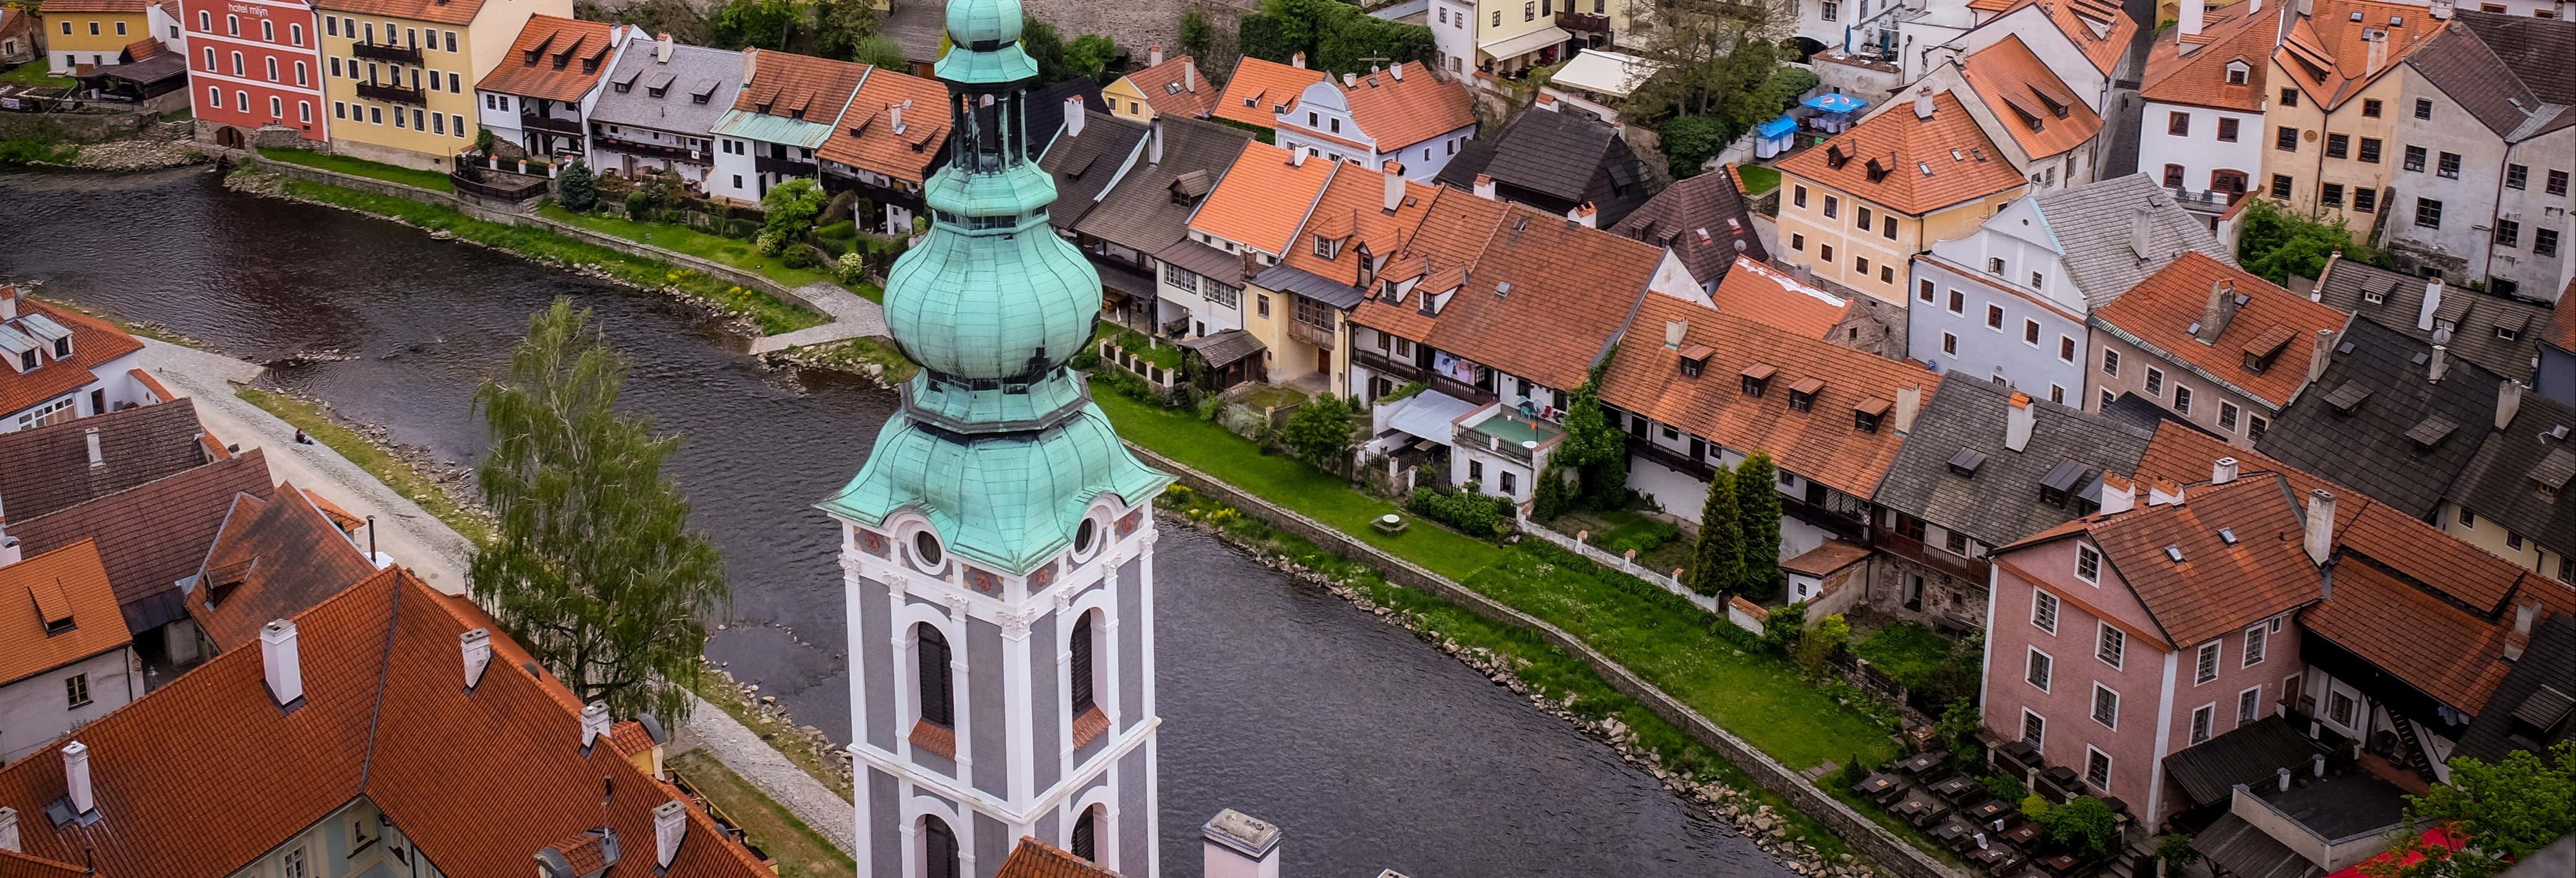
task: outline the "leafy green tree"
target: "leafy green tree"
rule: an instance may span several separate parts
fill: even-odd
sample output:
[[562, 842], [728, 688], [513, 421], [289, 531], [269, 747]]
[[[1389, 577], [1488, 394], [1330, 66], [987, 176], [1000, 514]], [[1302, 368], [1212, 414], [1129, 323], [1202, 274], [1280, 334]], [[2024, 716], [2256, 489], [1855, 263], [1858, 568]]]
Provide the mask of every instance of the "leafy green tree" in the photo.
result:
[[1058, 30], [1052, 24], [1028, 15], [1024, 20], [1021, 43], [1024, 50], [1038, 66], [1041, 84], [1051, 84], [1071, 77], [1065, 70], [1065, 46]]
[[736, 50], [752, 47], [774, 50], [786, 49], [795, 28], [802, 20], [802, 9], [789, 0], [732, 0], [715, 13], [708, 29], [708, 36], [718, 47]]
[[1769, 599], [1777, 593], [1780, 578], [1782, 505], [1777, 487], [1778, 471], [1768, 452], [1755, 452], [1737, 466], [1735, 479], [1739, 497], [1739, 510], [1742, 532], [1743, 578], [1735, 590], [1758, 602]]
[[[1954, 754], [1961, 754], [1961, 763], [1967, 763], [1965, 755], [1974, 751], [1977, 745], [1977, 732], [1981, 727], [1982, 713], [1972, 699], [1960, 698], [1951, 701], [1934, 723], [1935, 738], [1948, 745]], [[2004, 798], [2011, 801], [2020, 798], [2016, 795]]]
[[1077, 37], [1064, 47], [1062, 64], [1066, 77], [1090, 77], [1096, 82], [1102, 78], [1111, 62], [1115, 60], [1118, 50], [1113, 40], [1105, 36], [1094, 34], [1085, 34]]
[[1564, 422], [1566, 435], [1552, 459], [1555, 464], [1575, 468], [1580, 477], [1579, 503], [1587, 508], [1614, 508], [1625, 502], [1628, 459], [1625, 434], [1611, 422], [1599, 399], [1599, 387], [1608, 363], [1615, 354], [1615, 350], [1594, 365], [1586, 381], [1569, 395], [1568, 412]]
[[[1731, 96], [1725, 105], [1725, 113], [1739, 133], [1778, 116], [1794, 105], [1806, 92], [1820, 85], [1820, 78], [1812, 71], [1775, 62], [1771, 66], [1769, 75], [1750, 88]], [[1743, 82], [1756, 82], [1748, 79]]]
[[[2463, 756], [2450, 760], [2451, 783], [2435, 786], [2423, 796], [2410, 796], [2406, 824], [2392, 837], [2389, 860], [2364, 865], [2363, 871], [2373, 878], [2488, 878], [2576, 830], [2576, 741], [2561, 741], [2552, 746], [2546, 756], [2519, 749], [2494, 764]], [[2421, 842], [2421, 831], [2429, 826], [2443, 826], [2467, 838], [2468, 847], [2456, 852]], [[2424, 856], [2414, 863], [2402, 865], [2398, 862], [2410, 853]]]
[[468, 571], [474, 597], [583, 702], [604, 701], [616, 717], [650, 712], [670, 722], [687, 715], [706, 637], [703, 619], [729, 603], [730, 590], [719, 553], [706, 534], [688, 527], [689, 504], [661, 467], [682, 444], [678, 436], [657, 435], [650, 419], [614, 411], [629, 365], [591, 324], [592, 314], [559, 297], [548, 311], [535, 315], [505, 378], [486, 381], [476, 392], [475, 407], [487, 420], [492, 447], [476, 473], [482, 498], [496, 519], [495, 536], [475, 552]]
[[2242, 267], [2277, 284], [2285, 284], [2290, 276], [2317, 278], [2330, 254], [2341, 251], [2346, 259], [2356, 259], [2384, 267], [2394, 267], [2394, 261], [2385, 253], [2355, 242], [2350, 229], [2341, 217], [2330, 223], [2296, 216], [2270, 200], [2249, 195], [2253, 200], [2246, 205], [2240, 220], [2238, 258]]
[[2062, 804], [2047, 808], [2033, 819], [2049, 831], [2051, 840], [2094, 856], [2106, 855], [2119, 841], [2118, 818], [2104, 801], [2087, 795], [2076, 797]]
[[1850, 626], [1842, 614], [1828, 614], [1801, 637], [1797, 645], [1795, 657], [1800, 666], [1812, 673], [1822, 671], [1834, 652], [1848, 640], [1851, 632]]
[[1648, 14], [1652, 22], [1637, 28], [1641, 38], [1628, 51], [1652, 63], [1658, 71], [1632, 91], [1623, 109], [1623, 116], [1653, 120], [1671, 114], [1718, 115], [1733, 98], [1752, 92], [1771, 79], [1780, 62], [1773, 37], [1783, 35], [1795, 12], [1790, 4], [1760, 0], [1673, 0], [1657, 4]]
[[1533, 488], [1532, 516], [1543, 521], [1552, 520], [1571, 510], [1573, 498], [1567, 482], [1567, 474], [1552, 460], [1541, 471]]
[[1355, 443], [1357, 405], [1355, 399], [1324, 394], [1294, 409], [1280, 435], [1282, 443], [1295, 450], [1298, 457], [1321, 469], [1338, 474], [1346, 472], [1350, 464]]
[[1207, 60], [1216, 38], [1215, 28], [1202, 9], [1192, 5], [1183, 15], [1180, 31], [1180, 43], [1183, 50], [1203, 62]]
[[1700, 532], [1694, 547], [1692, 565], [1688, 573], [1691, 588], [1700, 594], [1714, 596], [1732, 593], [1743, 580], [1744, 557], [1739, 493], [1736, 488], [1736, 471], [1720, 466], [1713, 473], [1701, 513]]
[[1265, 0], [1259, 12], [1243, 16], [1238, 33], [1238, 47], [1245, 56], [1286, 63], [1297, 52], [1307, 53], [1312, 67], [1335, 73], [1365, 73], [1373, 66], [1385, 67], [1413, 60], [1428, 63], [1437, 57], [1436, 45], [1429, 27], [1377, 19], [1340, 0]]
[[1725, 117], [1712, 115], [1682, 115], [1666, 120], [1661, 127], [1659, 145], [1666, 157], [1670, 173], [1677, 178], [1687, 178], [1701, 173], [1704, 164], [1740, 133]]
[[761, 201], [764, 214], [763, 235], [775, 236], [782, 244], [792, 244], [810, 231], [828, 196], [812, 178], [795, 178], [771, 188]]
[[[867, 39], [878, 35], [879, 23], [878, 14], [870, 0], [813, 0], [811, 11], [813, 18], [813, 46], [815, 54], [830, 58], [866, 62], [858, 56], [858, 50]], [[897, 62], [890, 67], [900, 70], [904, 67], [899, 47], [896, 53]]]
[[857, 42], [851, 50], [850, 61], [898, 71], [907, 69], [909, 62], [903, 48], [892, 38], [882, 34], [871, 34]]
[[565, 209], [577, 212], [586, 212], [597, 206], [597, 189], [593, 173], [584, 162], [576, 159], [567, 163], [559, 172], [557, 177], [558, 201]]

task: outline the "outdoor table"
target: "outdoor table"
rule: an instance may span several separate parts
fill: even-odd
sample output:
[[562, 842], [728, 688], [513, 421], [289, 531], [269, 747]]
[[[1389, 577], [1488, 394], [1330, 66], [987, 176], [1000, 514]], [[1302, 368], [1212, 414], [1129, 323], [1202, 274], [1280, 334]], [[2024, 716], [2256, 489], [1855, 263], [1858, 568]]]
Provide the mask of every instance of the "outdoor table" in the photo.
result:
[[1969, 817], [1982, 825], [1988, 824], [2013, 811], [2013, 807], [1999, 800], [1989, 800], [1967, 808], [1967, 813]]
[[2045, 858], [2041, 861], [2044, 867], [2053, 874], [2064, 875], [2072, 871], [2078, 864], [2080, 860], [2071, 854], [2062, 853]]
[[1972, 828], [1964, 822], [1954, 817], [1931, 830], [1930, 835], [1939, 840], [1950, 844], [1954, 847], [1962, 843], [1973, 844], [1969, 839], [1973, 834]]
[[2035, 842], [2042, 834], [2042, 830], [2036, 823], [2026, 822], [2004, 831], [2003, 837], [2007, 840], [2019, 845], [2027, 846]]
[[1983, 792], [1983, 785], [1971, 778], [1960, 774], [1934, 784], [1931, 788], [1934, 793], [1954, 802], [1973, 792]]
[[1878, 773], [1869, 776], [1854, 787], [1856, 793], [1875, 800], [1880, 795], [1896, 788], [1900, 782], [1898, 778], [1890, 774]]
[[1909, 757], [1897, 763], [1897, 768], [1909, 774], [1919, 774], [1939, 765], [1947, 756], [1946, 751], [1926, 751]]

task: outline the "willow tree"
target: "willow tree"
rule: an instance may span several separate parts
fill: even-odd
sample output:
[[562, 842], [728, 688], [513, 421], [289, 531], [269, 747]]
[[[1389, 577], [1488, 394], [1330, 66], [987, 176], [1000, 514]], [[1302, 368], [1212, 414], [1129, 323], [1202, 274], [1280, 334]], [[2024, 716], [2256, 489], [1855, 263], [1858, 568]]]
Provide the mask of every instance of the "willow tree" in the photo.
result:
[[591, 327], [592, 314], [558, 298], [549, 310], [535, 315], [504, 380], [488, 380], [476, 391], [475, 406], [488, 420], [492, 448], [477, 472], [482, 498], [496, 518], [495, 537], [476, 551], [469, 576], [475, 598], [585, 703], [604, 700], [615, 717], [651, 712], [670, 722], [686, 715], [707, 634], [702, 619], [727, 604], [731, 595], [718, 552], [704, 533], [688, 527], [689, 504], [661, 467], [681, 444], [678, 436], [657, 435], [649, 418], [621, 415], [613, 410], [630, 364]]

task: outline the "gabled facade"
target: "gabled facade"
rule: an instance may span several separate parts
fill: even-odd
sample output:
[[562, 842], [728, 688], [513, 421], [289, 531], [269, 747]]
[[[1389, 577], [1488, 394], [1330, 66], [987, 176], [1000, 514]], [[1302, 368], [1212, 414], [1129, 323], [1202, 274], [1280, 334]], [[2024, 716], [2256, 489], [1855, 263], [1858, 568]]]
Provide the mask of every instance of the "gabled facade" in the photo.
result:
[[1165, 307], [1185, 311], [1195, 336], [1245, 328], [1247, 321], [1243, 287], [1253, 276], [1278, 263], [1298, 244], [1298, 232], [1329, 182], [1346, 166], [1256, 142], [1246, 142], [1220, 183], [1191, 214], [1185, 239], [1155, 255]]
[[2271, 100], [2271, 59], [2279, 42], [2286, 4], [2247, 0], [2210, 13], [2187, 3], [2174, 30], [2159, 33], [2150, 51], [2140, 94], [2144, 104], [2138, 142], [2138, 166], [2211, 224], [2250, 189], [2268, 148], [2265, 112]]
[[707, 184], [717, 151], [711, 128], [730, 108], [740, 88], [741, 53], [673, 43], [667, 34], [652, 36], [629, 30], [628, 41], [589, 112], [592, 167], [603, 172], [630, 176], [653, 170], [669, 172], [700, 186]]
[[872, 68], [830, 137], [817, 152], [827, 190], [855, 189], [874, 210], [872, 214], [853, 218], [864, 227], [884, 235], [911, 236], [924, 208], [923, 187], [935, 168], [946, 160], [949, 123], [941, 109], [948, 96], [938, 82], [889, 69]]
[[2254, 448], [2286, 410], [2326, 371], [2334, 341], [2352, 319], [2350, 315], [2302, 298], [2201, 252], [2186, 252], [2091, 317], [2093, 362], [2088, 379], [2094, 409], [2131, 392], [2244, 448]]
[[540, 14], [568, 20], [572, 13], [568, 0], [319, 0], [325, 91], [331, 102], [331, 140], [334, 151], [374, 161], [419, 168], [447, 169], [452, 158], [476, 142], [474, 123], [484, 113], [472, 87], [508, 59], [511, 48], [529, 19]]
[[1462, 80], [1478, 72], [1507, 76], [1531, 67], [1564, 62], [1580, 44], [1599, 46], [1630, 27], [1629, 0], [1433, 0], [1423, 25], [1430, 27], [1435, 38], [1437, 68]]
[[2463, 11], [2391, 75], [2406, 103], [2395, 116], [2390, 148], [2401, 153], [2390, 185], [2398, 192], [2398, 212], [2385, 217], [2382, 241], [2407, 271], [2484, 284], [2487, 291], [2546, 301], [2576, 273], [2576, 221], [2568, 177], [2576, 171], [2576, 92], [2576, 79], [2560, 61], [2517, 56], [2510, 63], [2487, 42], [2490, 36], [2507, 46], [2535, 44], [2576, 52], [2576, 23]]
[[2402, 78], [2388, 75], [2443, 27], [2426, 7], [2367, 0], [2321, 0], [2286, 27], [2267, 76], [2263, 170], [2255, 182], [2257, 193], [2280, 202], [2294, 214], [2347, 221], [2360, 241], [2381, 226], [2404, 218], [2390, 214], [2401, 206], [2387, 203], [2401, 152], [2393, 141], [2398, 115], [2405, 112]]
[[51, 73], [69, 76], [82, 66], [101, 67], [120, 63], [120, 55], [129, 45], [155, 35], [150, 23], [155, 4], [149, 0], [48, 0], [36, 8], [45, 28], [45, 52]]
[[[304, 141], [328, 141], [331, 120], [324, 79], [327, 69], [321, 49], [321, 24], [312, 6], [302, 0], [243, 0], [239, 2], [180, 0], [180, 24], [190, 38], [186, 48], [172, 44], [188, 58], [191, 109], [201, 138], [243, 142], [251, 131], [273, 126], [291, 129]], [[228, 139], [221, 132], [225, 126], [234, 130]]]
[[0, 359], [7, 360], [0, 374], [0, 433], [59, 423], [145, 404], [156, 399], [140, 368], [141, 342], [102, 320], [34, 301], [12, 286], [0, 284]]
[[742, 84], [732, 108], [711, 128], [717, 142], [716, 166], [705, 187], [711, 196], [745, 204], [758, 204], [771, 187], [795, 178], [818, 179], [821, 171], [815, 152], [835, 135], [836, 126], [873, 68], [864, 65], [754, 48], [742, 52]]
[[1963, 237], [2030, 185], [1953, 91], [1918, 91], [1912, 101], [1870, 116], [1825, 143], [1790, 156], [1777, 165], [1783, 176], [1778, 236], [1783, 248], [1774, 259], [1811, 266], [1816, 276], [1902, 307], [1907, 304], [1907, 261], [1939, 240]]
[[1101, 88], [1101, 96], [1113, 115], [1133, 121], [1147, 122], [1166, 114], [1192, 118], [1207, 118], [1219, 98], [1219, 88], [1201, 74], [1192, 56], [1184, 55], [1166, 59], [1160, 46], [1150, 47], [1146, 68], [1121, 76]]
[[1749, 203], [1742, 193], [1741, 180], [1731, 164], [1720, 173], [1706, 173], [1670, 184], [1634, 212], [1610, 225], [1612, 232], [1671, 249], [1705, 289], [1715, 289], [1740, 258], [1766, 264], [1772, 256], [1754, 229]]
[[1441, 189], [1405, 179], [1400, 169], [1391, 165], [1373, 175], [1354, 164], [1336, 171], [1297, 231], [1280, 262], [1257, 273], [1246, 290], [1252, 301], [1244, 323], [1270, 353], [1269, 376], [1273, 383], [1290, 384], [1318, 375], [1329, 392], [1346, 396], [1362, 391], [1350, 381], [1351, 313], [1380, 283], [1379, 279], [1410, 240]]
[[615, 62], [627, 29], [602, 23], [539, 14], [528, 19], [505, 55], [475, 84], [481, 126], [500, 139], [520, 145], [529, 155], [541, 157], [584, 156], [588, 155], [588, 115], [602, 93], [601, 82]]
[[1432, 74], [1421, 62], [1409, 62], [1364, 74], [1350, 73], [1308, 86], [1298, 97], [1296, 113], [1280, 116], [1275, 131], [1275, 144], [1333, 161], [1354, 160], [1370, 170], [1379, 170], [1386, 161], [1401, 161], [1408, 179], [1429, 182], [1476, 132], [1471, 97], [1457, 81]]
[[95, 542], [83, 541], [42, 553], [30, 553], [0, 540], [0, 593], [9, 599], [0, 602], [0, 714], [10, 721], [0, 729], [0, 760], [14, 761], [143, 695], [140, 671]]

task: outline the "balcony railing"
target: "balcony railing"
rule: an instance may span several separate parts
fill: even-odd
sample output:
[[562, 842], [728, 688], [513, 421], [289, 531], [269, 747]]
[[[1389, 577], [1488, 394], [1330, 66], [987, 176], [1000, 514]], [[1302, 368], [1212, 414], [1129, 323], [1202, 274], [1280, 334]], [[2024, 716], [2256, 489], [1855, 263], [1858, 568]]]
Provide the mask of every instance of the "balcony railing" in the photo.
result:
[[564, 134], [578, 137], [584, 134], [584, 127], [580, 121], [536, 114], [521, 114], [519, 118], [522, 129]]
[[352, 53], [358, 57], [376, 60], [417, 65], [422, 63], [422, 52], [416, 47], [408, 47], [399, 45], [359, 42], [352, 45]]
[[2236, 191], [2207, 189], [2195, 191], [2169, 188], [2168, 191], [2175, 196], [2178, 202], [2187, 209], [2210, 211], [2223, 211], [2244, 194]]
[[1357, 348], [1352, 355], [1353, 363], [1383, 374], [1393, 380], [1410, 381], [1425, 381], [1428, 371], [1409, 361], [1398, 360], [1370, 348]]
[[1890, 528], [1874, 527], [1872, 533], [1874, 543], [1884, 550], [1913, 562], [1939, 571], [1955, 578], [1981, 585], [1988, 582], [1990, 563], [1966, 558], [1932, 547], [1920, 540], [1905, 536]]
[[452, 185], [460, 192], [503, 201], [523, 201], [543, 195], [549, 190], [549, 178], [490, 170], [470, 165], [471, 158], [459, 157], [450, 175]]
[[765, 156], [754, 156], [755, 170], [762, 173], [772, 173], [790, 177], [797, 177], [815, 175], [817, 168], [813, 161]]
[[1608, 34], [1612, 31], [1611, 21], [1608, 15], [1570, 12], [1559, 12], [1556, 17], [1557, 26], [1573, 33], [1587, 33]]
[[1300, 320], [1292, 319], [1286, 323], [1291, 337], [1328, 350], [1333, 349], [1337, 346], [1334, 330], [1329, 326], [1319, 326]]
[[656, 157], [704, 163], [708, 160], [704, 152], [674, 145], [653, 143], [609, 136], [593, 132], [593, 143], [602, 148], [643, 156]]
[[424, 93], [417, 89], [371, 83], [361, 83], [356, 86], [356, 91], [359, 97], [378, 101], [424, 105], [425, 101]]
[[1461, 426], [1455, 433], [1456, 444], [1462, 448], [1482, 450], [1528, 464], [1537, 465], [1536, 456], [1546, 449], [1548, 441], [1553, 438], [1542, 433], [1542, 438], [1534, 440], [1536, 446], [1523, 446], [1522, 441], [1474, 427]]

